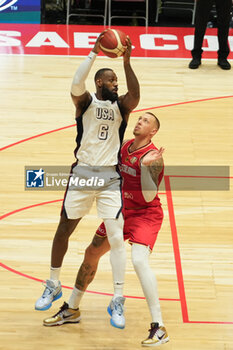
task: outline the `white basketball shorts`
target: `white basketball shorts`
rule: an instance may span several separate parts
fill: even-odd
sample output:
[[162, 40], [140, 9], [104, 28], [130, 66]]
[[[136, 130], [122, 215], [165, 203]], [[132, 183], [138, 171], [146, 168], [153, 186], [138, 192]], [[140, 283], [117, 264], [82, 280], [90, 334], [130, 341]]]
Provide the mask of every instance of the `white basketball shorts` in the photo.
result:
[[118, 218], [121, 212], [123, 203], [121, 193], [121, 179], [120, 175], [117, 171], [115, 166], [107, 166], [95, 167], [78, 163], [78, 164], [73, 167], [67, 187], [63, 203], [63, 211], [69, 219], [76, 219], [81, 218], [89, 212], [94, 202], [96, 202], [98, 217], [103, 219], [114, 218]]

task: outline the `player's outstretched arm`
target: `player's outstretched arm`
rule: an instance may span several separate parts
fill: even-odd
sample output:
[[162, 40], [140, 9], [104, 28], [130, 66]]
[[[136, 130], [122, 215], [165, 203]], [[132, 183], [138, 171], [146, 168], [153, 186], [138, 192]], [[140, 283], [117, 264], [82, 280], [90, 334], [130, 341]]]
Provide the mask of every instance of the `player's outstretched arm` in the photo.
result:
[[132, 48], [131, 39], [127, 36], [127, 48], [123, 56], [123, 62], [126, 79], [127, 86], [128, 92], [124, 95], [120, 97], [120, 102], [123, 108], [129, 116], [130, 112], [138, 105], [140, 97], [140, 88], [138, 80], [132, 68], [130, 63], [130, 59]]
[[93, 49], [92, 50], [86, 58], [81, 64], [77, 70], [74, 76], [71, 87], [71, 95], [73, 102], [76, 107], [76, 116], [78, 116], [84, 107], [89, 103], [91, 99], [91, 95], [90, 94], [86, 89], [85, 81], [98, 54], [100, 50], [100, 46], [99, 42], [101, 37], [102, 37], [103, 33], [101, 33], [97, 39]]

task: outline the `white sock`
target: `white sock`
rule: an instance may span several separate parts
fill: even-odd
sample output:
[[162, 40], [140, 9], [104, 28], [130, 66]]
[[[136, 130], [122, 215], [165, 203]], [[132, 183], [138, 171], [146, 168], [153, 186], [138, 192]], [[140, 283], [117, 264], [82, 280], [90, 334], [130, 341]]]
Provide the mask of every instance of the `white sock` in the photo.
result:
[[138, 244], [133, 244], [131, 252], [132, 260], [133, 265], [139, 279], [146, 299], [150, 312], [152, 318], [152, 322], [155, 322], [159, 323], [159, 326], [164, 326], [162, 318], [158, 293], [157, 286], [157, 281], [155, 275], [151, 269], [149, 265], [149, 258], [150, 252], [148, 247]]
[[110, 260], [112, 268], [113, 279], [114, 285], [114, 300], [118, 296], [123, 296], [124, 280], [126, 261], [126, 251], [124, 243], [123, 234], [123, 219], [121, 215], [118, 219], [105, 219], [104, 222], [106, 229], [108, 240], [111, 247], [110, 254]]
[[122, 297], [123, 295], [123, 293], [124, 283], [114, 283], [114, 294], [112, 299], [114, 300], [118, 297]]
[[59, 279], [61, 268], [62, 267], [57, 268], [53, 268], [51, 265], [50, 270], [50, 280], [52, 280], [57, 288], [59, 280]]
[[79, 306], [81, 300], [84, 294], [84, 291], [79, 290], [79, 289], [74, 286], [72, 293], [69, 299], [69, 302], [68, 303], [70, 308], [75, 309], [77, 309]]

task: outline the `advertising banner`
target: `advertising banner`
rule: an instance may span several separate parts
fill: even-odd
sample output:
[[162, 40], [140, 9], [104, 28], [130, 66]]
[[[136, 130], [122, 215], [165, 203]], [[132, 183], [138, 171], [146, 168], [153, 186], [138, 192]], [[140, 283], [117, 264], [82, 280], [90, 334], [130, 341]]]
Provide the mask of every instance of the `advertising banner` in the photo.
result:
[[[45, 24], [41, 25], [17, 24], [0, 24], [0, 54], [53, 55], [86, 56], [94, 46], [97, 36], [104, 30], [104, 26], [64, 25], [53, 25]], [[114, 27], [123, 31], [130, 36], [133, 46], [132, 57], [157, 58], [191, 58], [191, 51], [193, 47], [194, 35], [194, 28], [172, 27]], [[218, 44], [217, 28], [207, 28], [203, 43], [203, 53], [202, 57], [213, 59], [217, 58]], [[230, 51], [229, 59], [233, 59], [233, 29], [231, 28], [228, 36]], [[101, 51], [100, 56], [104, 55]]]

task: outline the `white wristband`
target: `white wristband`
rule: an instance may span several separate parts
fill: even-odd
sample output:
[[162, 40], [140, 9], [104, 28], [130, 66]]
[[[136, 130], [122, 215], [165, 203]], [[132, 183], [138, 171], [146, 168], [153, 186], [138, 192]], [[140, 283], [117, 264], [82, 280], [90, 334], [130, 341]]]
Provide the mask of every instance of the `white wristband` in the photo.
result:
[[93, 53], [95, 52], [91, 51], [88, 56], [90, 59], [96, 58], [97, 54], [98, 53]]

